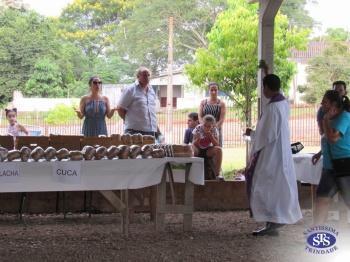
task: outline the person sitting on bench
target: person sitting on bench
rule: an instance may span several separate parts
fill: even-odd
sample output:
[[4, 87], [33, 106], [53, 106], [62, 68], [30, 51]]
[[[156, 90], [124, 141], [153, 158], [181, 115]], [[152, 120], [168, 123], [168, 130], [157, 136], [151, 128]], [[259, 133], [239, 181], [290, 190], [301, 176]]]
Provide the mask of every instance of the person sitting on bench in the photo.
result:
[[219, 132], [215, 124], [215, 118], [211, 115], [207, 115], [203, 117], [203, 123], [196, 126], [193, 132], [193, 141], [194, 155], [198, 157], [207, 158], [213, 158], [215, 165], [215, 174], [218, 181], [223, 179], [220, 174], [222, 159], [222, 149], [219, 145]]

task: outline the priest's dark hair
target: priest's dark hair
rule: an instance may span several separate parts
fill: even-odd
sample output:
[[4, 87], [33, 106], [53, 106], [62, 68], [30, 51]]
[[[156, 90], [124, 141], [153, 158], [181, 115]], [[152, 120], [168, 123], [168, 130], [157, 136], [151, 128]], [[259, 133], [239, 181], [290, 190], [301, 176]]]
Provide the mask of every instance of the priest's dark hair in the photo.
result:
[[263, 86], [268, 88], [272, 91], [276, 91], [275, 92], [279, 91], [281, 87], [281, 83], [280, 79], [277, 75], [273, 74], [267, 74], [263, 79]]

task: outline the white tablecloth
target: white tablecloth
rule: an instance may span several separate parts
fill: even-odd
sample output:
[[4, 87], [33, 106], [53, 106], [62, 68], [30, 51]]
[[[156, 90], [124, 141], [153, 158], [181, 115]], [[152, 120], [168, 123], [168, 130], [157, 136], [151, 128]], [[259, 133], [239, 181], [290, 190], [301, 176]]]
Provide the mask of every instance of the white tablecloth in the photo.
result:
[[315, 154], [309, 153], [311, 154], [305, 153], [297, 153], [299, 154], [294, 154], [293, 157], [297, 180], [308, 183], [316, 185], [320, 184], [319, 183], [322, 171], [322, 158], [315, 164], [317, 165], [313, 165], [311, 161], [312, 157]]
[[56, 191], [75, 191], [98, 190], [109, 190], [134, 189], [146, 187], [158, 184], [161, 182], [164, 167], [167, 162], [180, 163], [192, 163], [189, 179], [194, 184], [204, 185], [204, 172], [203, 159], [199, 158], [165, 158], [161, 159], [143, 159], [105, 160], [81, 161], [81, 176], [80, 183], [74, 184], [70, 184], [54, 181], [51, 170], [53, 162], [18, 162], [20, 170], [20, 175], [18, 181], [10, 183], [0, 183], [0, 192], [33, 192]]

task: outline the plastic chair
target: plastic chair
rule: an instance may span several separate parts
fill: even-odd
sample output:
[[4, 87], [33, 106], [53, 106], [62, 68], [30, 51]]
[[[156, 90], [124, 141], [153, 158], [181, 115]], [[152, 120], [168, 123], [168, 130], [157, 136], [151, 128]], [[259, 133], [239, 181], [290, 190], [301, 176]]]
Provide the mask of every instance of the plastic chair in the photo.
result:
[[29, 130], [28, 132], [29, 136], [40, 136], [41, 134], [41, 130]]

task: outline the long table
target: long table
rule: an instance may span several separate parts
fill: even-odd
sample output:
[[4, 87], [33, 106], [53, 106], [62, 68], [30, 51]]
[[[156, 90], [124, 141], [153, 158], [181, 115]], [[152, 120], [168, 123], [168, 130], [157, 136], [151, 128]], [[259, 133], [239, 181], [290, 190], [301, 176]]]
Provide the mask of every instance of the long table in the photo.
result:
[[296, 175], [297, 180], [314, 185], [318, 185], [321, 177], [322, 169], [323, 165], [322, 164], [322, 158], [315, 164], [317, 165], [313, 165], [312, 160], [313, 153], [299, 153], [293, 155], [294, 167], [295, 167]]
[[[186, 225], [184, 228], [189, 229], [192, 221], [193, 201], [193, 184], [204, 185], [204, 173], [203, 158], [172, 158], [150, 159], [125, 159], [81, 161], [70, 161], [75, 166], [70, 169], [71, 172], [64, 171], [65, 168], [58, 169], [56, 165], [64, 165], [70, 163], [59, 163], [56, 161], [49, 162], [45, 161], [33, 162], [35, 161], [23, 162], [15, 161], [11, 163], [0, 163], [0, 192], [36, 192], [59, 191], [100, 191], [103, 196], [122, 214], [122, 228], [124, 233], [128, 235], [128, 215], [129, 211], [128, 202], [128, 190], [153, 186], [157, 185], [157, 202], [156, 229], [162, 229], [164, 213], [176, 211], [184, 214]], [[181, 206], [174, 204], [170, 206], [164, 206], [166, 201], [165, 188], [166, 181], [170, 179], [171, 189], [173, 185], [173, 180], [171, 164], [184, 164], [186, 167], [183, 173], [185, 180], [186, 187], [185, 194], [186, 203]], [[11, 173], [4, 173], [4, 168], [10, 165], [10, 169], [16, 170]], [[121, 196], [120, 198], [111, 190], [121, 190]], [[71, 171], [75, 168], [80, 170], [80, 175]]]
[[322, 166], [322, 156], [319, 160], [315, 165], [312, 163], [312, 159], [313, 153], [299, 153], [293, 155], [293, 158], [296, 175], [297, 180], [301, 182], [308, 183], [310, 184], [311, 193], [312, 213], [314, 218], [315, 212], [316, 189], [321, 177], [323, 164]]

